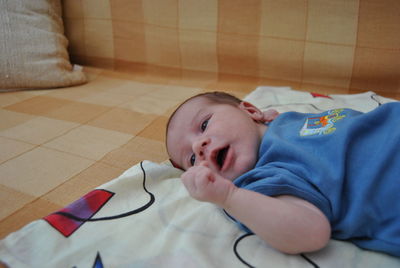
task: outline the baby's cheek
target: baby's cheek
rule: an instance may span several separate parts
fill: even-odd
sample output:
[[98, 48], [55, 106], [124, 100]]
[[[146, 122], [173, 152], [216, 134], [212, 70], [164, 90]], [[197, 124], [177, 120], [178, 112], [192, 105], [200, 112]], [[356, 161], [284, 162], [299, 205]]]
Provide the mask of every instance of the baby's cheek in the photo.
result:
[[236, 175], [239, 176], [254, 168], [255, 164], [256, 164], [257, 160], [256, 156], [249, 156], [247, 157], [246, 157], [239, 163], [237, 173]]

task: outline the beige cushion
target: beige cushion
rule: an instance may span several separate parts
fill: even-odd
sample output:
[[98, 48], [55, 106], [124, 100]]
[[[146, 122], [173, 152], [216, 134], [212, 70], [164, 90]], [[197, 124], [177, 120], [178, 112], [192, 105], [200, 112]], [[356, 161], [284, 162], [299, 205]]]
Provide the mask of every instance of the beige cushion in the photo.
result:
[[47, 88], [62, 87], [83, 83], [87, 80], [80, 68], [73, 68], [69, 60], [67, 49], [68, 41], [63, 33], [63, 24], [61, 16], [61, 4], [59, 0], [0, 0], [0, 90]]

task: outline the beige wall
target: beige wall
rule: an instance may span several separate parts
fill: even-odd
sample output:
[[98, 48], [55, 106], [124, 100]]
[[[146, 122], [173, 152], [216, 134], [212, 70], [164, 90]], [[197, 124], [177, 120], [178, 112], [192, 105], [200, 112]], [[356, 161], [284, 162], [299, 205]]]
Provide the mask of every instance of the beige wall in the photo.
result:
[[70, 53], [73, 61], [83, 64], [126, 69], [142, 64], [209, 72], [220, 74], [225, 73], [268, 78], [296, 83], [302, 88], [330, 87], [347, 90], [351, 92], [371, 90], [381, 93], [390, 92], [400, 92], [400, 1], [394, 0], [200, 0], [63, 0], [66, 33], [70, 41]]

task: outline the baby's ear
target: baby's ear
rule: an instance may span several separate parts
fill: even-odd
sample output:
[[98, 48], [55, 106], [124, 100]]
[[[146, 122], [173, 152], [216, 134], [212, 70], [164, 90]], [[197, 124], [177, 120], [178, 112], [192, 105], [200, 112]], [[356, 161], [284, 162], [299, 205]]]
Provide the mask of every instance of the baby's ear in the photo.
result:
[[263, 122], [264, 118], [263, 112], [257, 108], [257, 107], [250, 103], [245, 101], [243, 101], [239, 104], [239, 108], [248, 114], [254, 121], [259, 122]]
[[279, 112], [274, 109], [269, 109], [263, 112], [257, 108], [257, 107], [252, 104], [244, 101], [240, 103], [239, 108], [248, 113], [253, 120], [260, 123], [268, 123], [274, 120], [279, 114]]

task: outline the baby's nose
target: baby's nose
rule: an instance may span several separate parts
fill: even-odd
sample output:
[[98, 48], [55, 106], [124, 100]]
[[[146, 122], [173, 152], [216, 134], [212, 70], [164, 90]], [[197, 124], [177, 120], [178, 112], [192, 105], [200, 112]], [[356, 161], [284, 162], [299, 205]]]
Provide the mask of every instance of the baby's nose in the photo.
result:
[[210, 139], [208, 138], [202, 138], [200, 139], [199, 139], [193, 143], [193, 150], [196, 155], [197, 158], [198, 156], [198, 160], [204, 160], [206, 152], [205, 151], [207, 147], [210, 142]]

